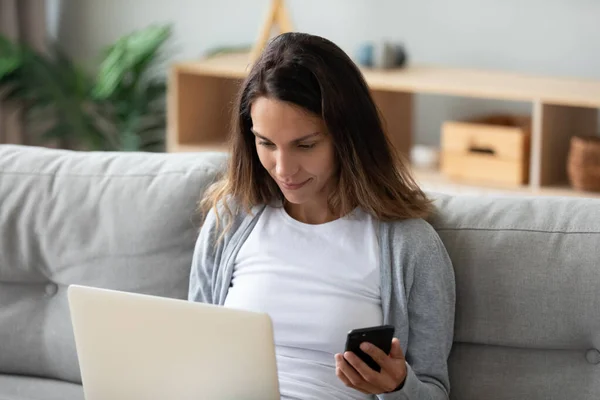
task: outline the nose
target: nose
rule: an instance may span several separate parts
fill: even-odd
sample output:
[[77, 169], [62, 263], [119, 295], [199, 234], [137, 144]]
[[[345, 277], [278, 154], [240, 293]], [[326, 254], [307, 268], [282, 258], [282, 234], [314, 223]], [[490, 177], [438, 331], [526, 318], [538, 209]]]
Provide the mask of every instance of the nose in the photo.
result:
[[294, 176], [299, 169], [299, 166], [293, 154], [286, 151], [279, 151], [276, 157], [276, 161], [275, 170], [277, 177], [281, 179], [286, 179]]

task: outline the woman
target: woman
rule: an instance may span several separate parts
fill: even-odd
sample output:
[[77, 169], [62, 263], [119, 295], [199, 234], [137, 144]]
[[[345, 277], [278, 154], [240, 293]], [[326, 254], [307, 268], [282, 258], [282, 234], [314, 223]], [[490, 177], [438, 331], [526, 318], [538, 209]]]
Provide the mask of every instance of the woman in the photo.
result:
[[[273, 321], [281, 395], [283, 399], [374, 399], [448, 399], [449, 390], [447, 360], [452, 344], [455, 296], [453, 266], [436, 232], [423, 220], [431, 211], [431, 203], [416, 185], [389, 143], [368, 88], [358, 69], [343, 51], [325, 38], [299, 33], [287, 33], [274, 38], [252, 68], [241, 88], [235, 107], [230, 160], [226, 176], [207, 192], [200, 205], [207, 215], [197, 242], [191, 273], [189, 299], [268, 313]], [[377, 373], [351, 353], [343, 353], [348, 330], [384, 324], [395, 325], [395, 336], [389, 356], [375, 348], [365, 349], [382, 367]]]

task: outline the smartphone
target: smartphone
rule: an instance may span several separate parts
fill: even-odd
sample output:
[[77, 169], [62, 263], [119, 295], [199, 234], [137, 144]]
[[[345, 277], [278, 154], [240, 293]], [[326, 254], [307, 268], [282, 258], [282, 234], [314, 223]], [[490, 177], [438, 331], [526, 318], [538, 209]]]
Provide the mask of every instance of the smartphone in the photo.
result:
[[391, 344], [394, 334], [395, 328], [391, 325], [385, 325], [381, 326], [378, 326], [356, 329], [349, 331], [347, 337], [345, 351], [350, 351], [355, 354], [371, 368], [377, 372], [380, 372], [381, 368], [372, 358], [361, 350], [359, 346], [364, 342], [368, 342], [376, 346], [389, 355], [391, 348]]

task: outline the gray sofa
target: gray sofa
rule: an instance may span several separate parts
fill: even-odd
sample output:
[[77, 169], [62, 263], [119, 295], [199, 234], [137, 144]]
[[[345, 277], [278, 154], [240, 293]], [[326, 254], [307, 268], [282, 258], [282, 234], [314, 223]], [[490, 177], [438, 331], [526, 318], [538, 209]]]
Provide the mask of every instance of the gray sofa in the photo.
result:
[[[67, 306], [66, 287], [75, 283], [184, 299], [187, 294], [188, 276], [199, 220], [195, 212], [196, 200], [223, 166], [224, 154], [165, 154], [87, 153], [4, 145], [0, 147], [0, 400], [66, 400], [83, 398], [77, 359]], [[456, 271], [457, 299], [455, 342], [449, 362], [453, 399], [600, 399], [600, 293], [600, 200], [558, 198], [462, 197], [436, 195], [437, 213], [431, 220], [448, 249]]]

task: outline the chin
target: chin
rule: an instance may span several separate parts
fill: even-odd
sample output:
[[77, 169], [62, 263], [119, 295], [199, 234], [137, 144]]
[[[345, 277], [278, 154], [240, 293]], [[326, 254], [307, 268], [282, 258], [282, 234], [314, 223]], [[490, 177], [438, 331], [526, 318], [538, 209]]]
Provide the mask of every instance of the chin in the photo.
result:
[[306, 198], [308, 196], [290, 193], [286, 193], [286, 191], [282, 191], [283, 194], [286, 201], [292, 204], [299, 205], [304, 203], [307, 201]]

